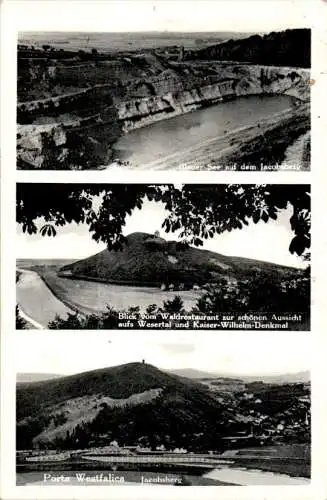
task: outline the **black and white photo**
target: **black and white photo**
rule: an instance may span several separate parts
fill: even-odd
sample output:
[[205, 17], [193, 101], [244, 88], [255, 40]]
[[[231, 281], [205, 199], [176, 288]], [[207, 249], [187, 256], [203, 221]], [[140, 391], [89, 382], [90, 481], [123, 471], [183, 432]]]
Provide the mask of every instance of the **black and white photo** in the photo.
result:
[[84, 329], [211, 330], [310, 330], [310, 186], [299, 184], [272, 185], [234, 184], [41, 184], [19, 183], [17, 187], [17, 240], [16, 283], [17, 293], [16, 328]]
[[7, 500], [326, 500], [325, 466], [327, 397], [326, 330], [326, 196], [325, 171], [327, 55], [326, 0], [46, 0], [3, 0], [0, 5], [1, 43], [1, 357], [0, 499]]
[[[278, 29], [273, 25], [270, 32], [253, 30], [249, 24], [245, 32], [235, 32], [231, 24], [222, 31], [178, 31], [178, 25], [172, 31], [122, 32], [118, 33], [92, 32], [33, 32], [19, 33], [17, 50], [18, 60], [17, 87], [17, 169], [78, 170], [88, 169], [159, 170], [243, 170], [247, 171], [306, 170], [310, 169], [310, 101], [311, 33], [310, 28]], [[211, 2], [219, 23], [219, 13]]]

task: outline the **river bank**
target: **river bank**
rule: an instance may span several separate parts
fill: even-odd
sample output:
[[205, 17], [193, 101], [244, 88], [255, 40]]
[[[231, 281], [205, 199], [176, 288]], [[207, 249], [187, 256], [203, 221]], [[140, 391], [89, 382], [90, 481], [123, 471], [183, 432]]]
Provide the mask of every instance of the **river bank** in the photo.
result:
[[139, 307], [143, 313], [150, 304], [163, 305], [164, 301], [173, 299], [176, 295], [180, 296], [187, 308], [191, 309], [201, 295], [199, 291], [162, 291], [158, 288], [117, 285], [88, 280], [63, 278], [59, 277], [55, 270], [44, 270], [39, 272], [19, 268], [20, 278], [16, 285], [17, 293], [17, 302], [23, 318], [32, 323], [34, 322], [34, 327], [43, 328], [47, 327], [48, 323], [54, 320], [56, 315], [63, 317], [77, 313], [83, 316], [105, 312], [108, 306], [118, 310], [126, 310], [130, 307]]
[[158, 471], [154, 472], [146, 471], [118, 471], [112, 472], [87, 470], [82, 472], [64, 471], [57, 471], [53, 473], [51, 478], [45, 480], [45, 473], [40, 471], [28, 472], [18, 472], [16, 475], [16, 482], [17, 486], [24, 486], [28, 485], [39, 486], [63, 486], [67, 485], [84, 486], [174, 486], [184, 485], [193, 486], [230, 486], [234, 484], [228, 482], [204, 476], [188, 475], [178, 475], [170, 472], [166, 473]]
[[16, 284], [16, 299], [21, 317], [27, 321], [32, 326], [39, 329], [43, 328], [47, 328], [48, 323], [54, 319], [56, 315], [63, 317], [67, 317], [69, 313], [74, 313], [74, 311], [66, 306], [63, 302], [56, 298], [51, 291], [43, 281], [41, 277], [34, 271], [19, 268], [20, 275], [19, 280]]

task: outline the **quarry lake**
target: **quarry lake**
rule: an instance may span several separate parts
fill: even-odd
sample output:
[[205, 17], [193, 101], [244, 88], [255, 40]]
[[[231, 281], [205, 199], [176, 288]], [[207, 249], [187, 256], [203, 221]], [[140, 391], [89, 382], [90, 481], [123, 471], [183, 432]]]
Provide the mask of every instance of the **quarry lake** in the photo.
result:
[[[285, 474], [272, 473], [259, 470], [252, 470], [229, 468], [227, 467], [217, 468], [205, 473], [195, 475], [192, 471], [184, 471], [183, 474], [176, 474], [172, 468], [164, 472], [153, 465], [153, 471], [149, 470], [143, 471], [138, 470], [126, 471], [121, 467], [113, 473], [111, 469], [107, 467], [103, 470], [89, 470], [83, 471], [71, 469], [71, 471], [51, 471], [52, 480], [44, 481], [45, 473], [50, 477], [49, 469], [43, 469], [46, 471], [21, 472], [17, 471], [16, 480], [17, 485], [47, 485], [51, 486], [56, 485], [96, 485], [109, 486], [140, 485], [144, 484], [152, 486], [163, 486], [180, 485], [183, 479], [187, 481], [187, 485], [192, 486], [255, 486], [259, 485], [286, 486], [304, 486], [310, 484], [310, 480], [306, 478], [291, 477]], [[110, 478], [113, 476], [124, 479], [115, 483], [112, 479]], [[112, 482], [98, 479], [101, 475], [109, 478]]]
[[[127, 133], [114, 144], [114, 159], [128, 162], [131, 167], [154, 168], [158, 166], [162, 168], [169, 168], [170, 160], [177, 154], [201, 147], [210, 147], [211, 142], [239, 129], [260, 123], [264, 119], [287, 110], [294, 106], [294, 98], [286, 95], [265, 95], [263, 96], [253, 96], [241, 97], [214, 105], [207, 108], [176, 116]], [[222, 148], [228, 147], [230, 143], [222, 144]], [[208, 159], [210, 159], [210, 153], [208, 149]]]
[[139, 306], [144, 313], [147, 306], [154, 303], [162, 306], [164, 301], [173, 299], [177, 294], [181, 297], [186, 308], [191, 309], [201, 295], [200, 291], [162, 291], [158, 288], [117, 285], [77, 279], [60, 278], [55, 271], [51, 270], [43, 272], [41, 277], [37, 272], [18, 268], [20, 276], [16, 286], [16, 293], [17, 303], [25, 320], [37, 327], [46, 327], [50, 321], [54, 320], [56, 315], [66, 317], [68, 313], [73, 313], [77, 311], [82, 314], [100, 313], [106, 310], [107, 305], [117, 310], [126, 310], [130, 307]]

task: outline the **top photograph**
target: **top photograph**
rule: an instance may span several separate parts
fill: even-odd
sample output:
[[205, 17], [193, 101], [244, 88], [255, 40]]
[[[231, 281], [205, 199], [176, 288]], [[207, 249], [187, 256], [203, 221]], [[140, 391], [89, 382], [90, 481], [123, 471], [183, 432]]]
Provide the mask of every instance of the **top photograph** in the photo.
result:
[[304, 28], [265, 32], [119, 32], [22, 32], [18, 34], [17, 57], [17, 170], [117, 170], [284, 171], [310, 171], [310, 105], [311, 29]]

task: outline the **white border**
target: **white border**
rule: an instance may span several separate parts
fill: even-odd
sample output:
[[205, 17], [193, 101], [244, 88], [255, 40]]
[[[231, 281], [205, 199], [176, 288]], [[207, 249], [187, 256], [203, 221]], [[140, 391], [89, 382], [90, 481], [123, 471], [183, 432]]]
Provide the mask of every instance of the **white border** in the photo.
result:
[[[312, 369], [313, 390], [312, 417], [313, 438], [312, 447], [312, 481], [310, 486], [298, 487], [283, 486], [267, 487], [191, 487], [187, 488], [132, 486], [116, 488], [93, 486], [15, 487], [15, 444], [14, 439], [15, 417], [15, 377], [11, 362], [15, 355], [12, 339], [15, 334], [14, 316], [15, 292], [14, 280], [15, 272], [15, 181], [29, 182], [126, 182], [126, 172], [37, 172], [15, 171], [16, 155], [16, 46], [17, 32], [25, 30], [56, 31], [117, 31], [123, 14], [126, 19], [134, 18], [131, 14], [137, 3], [141, 12], [156, 6], [158, 13], [164, 4], [166, 9], [174, 0], [141, 1], [137, 0], [105, 1], [65, 1], [5, 0], [1, 7], [1, 150], [2, 154], [1, 229], [1, 262], [2, 266], [1, 295], [1, 490], [0, 496], [3, 500], [34, 499], [96, 499], [100, 498], [139, 499], [195, 498], [258, 500], [266, 499], [313, 500], [325, 499], [327, 492], [326, 427], [327, 407], [326, 338], [327, 332], [324, 305], [324, 287], [326, 282], [326, 199], [324, 180], [327, 121], [325, 107], [327, 83], [327, 2], [323, 0], [211, 0], [175, 0], [174, 5], [174, 17], [189, 20], [191, 11], [196, 13], [202, 22], [207, 8], [214, 1], [230, 20], [230, 29], [243, 31], [248, 19], [264, 24], [278, 22], [282, 16], [287, 22], [286, 14], [292, 12], [291, 22], [303, 21], [299, 27], [313, 27], [313, 52], [312, 77], [315, 81], [312, 90], [312, 172], [167, 172], [128, 172], [128, 182], [156, 182], [183, 183], [187, 182], [284, 183], [312, 183], [313, 242], [312, 259], [313, 288], [312, 299], [312, 333], [307, 332], [312, 338], [314, 358]], [[42, 342], [48, 332], [35, 332], [35, 341], [42, 335]], [[69, 333], [78, 337], [78, 332], [58, 332], [58, 338]], [[294, 338], [294, 350], [299, 339], [293, 331]], [[204, 335], [205, 341], [211, 342], [209, 333]], [[176, 338], [176, 332], [171, 332], [171, 339]], [[163, 332], [167, 340], [170, 332]], [[214, 21], [208, 16], [208, 25]], [[144, 28], [140, 21], [140, 29]]]

